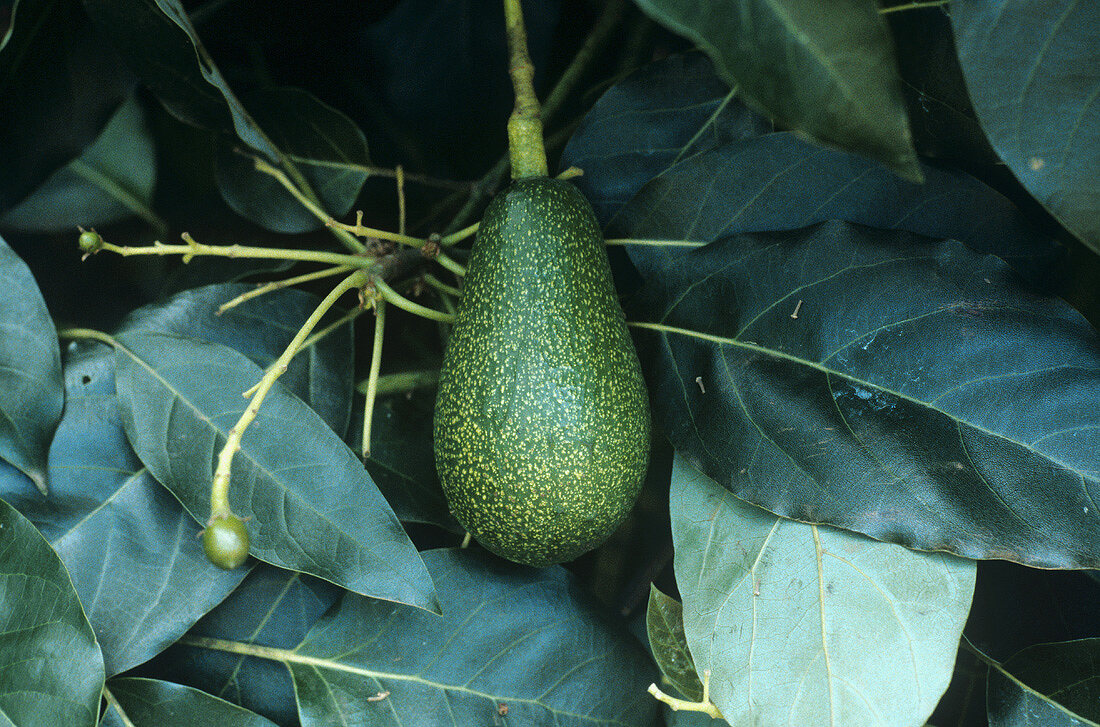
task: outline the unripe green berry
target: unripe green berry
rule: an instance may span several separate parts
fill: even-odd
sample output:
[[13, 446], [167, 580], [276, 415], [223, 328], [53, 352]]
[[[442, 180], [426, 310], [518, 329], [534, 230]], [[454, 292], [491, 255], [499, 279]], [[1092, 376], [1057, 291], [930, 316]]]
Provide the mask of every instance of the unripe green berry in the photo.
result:
[[78, 239], [78, 244], [81, 250], [87, 253], [92, 253], [97, 251], [102, 245], [103, 241], [100, 235], [93, 231], [82, 231]]
[[203, 533], [203, 546], [207, 557], [214, 565], [227, 570], [237, 568], [246, 561], [249, 551], [249, 534], [246, 526], [241, 519], [233, 515], [212, 518]]

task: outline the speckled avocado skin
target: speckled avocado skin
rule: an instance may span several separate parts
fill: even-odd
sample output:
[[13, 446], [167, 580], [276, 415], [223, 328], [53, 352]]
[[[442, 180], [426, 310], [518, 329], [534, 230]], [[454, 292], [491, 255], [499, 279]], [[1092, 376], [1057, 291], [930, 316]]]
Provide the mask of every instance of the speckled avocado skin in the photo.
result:
[[461, 303], [444, 358], [434, 422], [435, 452], [438, 472], [454, 516], [485, 548], [506, 558], [538, 567], [573, 559], [605, 540], [630, 510], [637, 497], [647, 465], [650, 427], [648, 400], [636, 353], [613, 287], [605, 246], [591, 207], [572, 184], [544, 177], [517, 180], [488, 206], [473, 246]]

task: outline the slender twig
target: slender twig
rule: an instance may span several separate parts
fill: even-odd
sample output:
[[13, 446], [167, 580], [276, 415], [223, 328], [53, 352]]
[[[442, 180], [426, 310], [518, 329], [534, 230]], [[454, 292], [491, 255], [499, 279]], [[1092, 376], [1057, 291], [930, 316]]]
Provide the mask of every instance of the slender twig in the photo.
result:
[[667, 694], [658, 688], [656, 684], [651, 684], [647, 691], [657, 700], [666, 704], [674, 711], [688, 711], [705, 713], [713, 719], [722, 719], [723, 717], [717, 706], [712, 703], [709, 698], [709, 683], [711, 671], [708, 669], [703, 671], [703, 692], [701, 700], [697, 702], [677, 698]]
[[626, 5], [623, 0], [608, 0], [581, 47], [561, 76], [542, 106], [542, 116], [544, 123], [548, 123], [560, 109], [569, 95], [596, 59], [599, 50], [609, 38], [623, 17]]
[[409, 300], [401, 295], [380, 278], [371, 279], [371, 284], [382, 297], [386, 301], [408, 312], [433, 320], [449, 323], [453, 322], [453, 316], [421, 305]]
[[[379, 376], [375, 385], [376, 396], [407, 392], [422, 388], [429, 388], [434, 386], [438, 383], [440, 373], [438, 369], [426, 369], [401, 372]], [[369, 379], [357, 383], [357, 390], [366, 395], [369, 387]]]
[[110, 251], [125, 257], [137, 255], [180, 255], [186, 264], [195, 256], [215, 256], [246, 259], [272, 259], [324, 263], [332, 265], [363, 269], [375, 266], [375, 260], [368, 257], [321, 251], [297, 250], [237, 245], [207, 245], [197, 242], [186, 232], [181, 235], [186, 244], [175, 245], [156, 242], [151, 246], [138, 247], [120, 246], [104, 241], [99, 249]]
[[475, 234], [478, 230], [480, 226], [480, 222], [476, 222], [464, 228], [444, 236], [440, 240], [440, 245], [444, 247], [452, 246], [465, 239]]
[[384, 299], [378, 299], [374, 302], [375, 316], [375, 327], [372, 354], [365, 398], [362, 443], [362, 456], [365, 460], [370, 456], [373, 415], [377, 391], [384, 337], [386, 303]]
[[415, 248], [423, 248], [426, 243], [425, 239], [365, 226], [362, 222], [362, 211], [356, 215], [356, 221], [354, 225], [340, 222], [332, 218], [326, 219], [325, 225], [345, 231], [358, 237], [369, 238], [394, 242]]
[[240, 448], [245, 431], [255, 418], [263, 401], [280, 376], [286, 371], [290, 361], [322, 318], [341, 296], [348, 291], [366, 284], [368, 275], [362, 270], [350, 274], [330, 292], [315, 309], [277, 360], [262, 377], [248, 405], [235, 425], [230, 429], [223, 447], [219, 455], [211, 486], [211, 522], [219, 518], [227, 518], [232, 515], [228, 498], [232, 460]]
[[398, 232], [403, 236], [406, 232], [406, 203], [404, 189], [404, 174], [402, 165], [396, 165], [396, 182], [399, 216], [399, 227]]
[[[361, 172], [370, 176], [389, 178], [396, 178], [396, 168], [379, 167], [357, 164], [352, 162], [311, 159], [290, 154], [286, 154], [287, 158], [296, 162], [316, 167], [337, 169]], [[474, 183], [469, 181], [459, 181], [437, 178], [426, 175], [404, 172], [403, 175], [406, 182], [416, 183], [427, 186], [458, 191], [468, 192]]]
[[707, 244], [703, 242], [688, 241], [682, 240], [646, 240], [622, 238], [620, 239], [609, 239], [605, 240], [605, 245], [628, 245], [651, 246], [684, 247], [701, 247]]
[[261, 285], [254, 289], [246, 292], [219, 306], [215, 314], [219, 315], [247, 301], [278, 290], [340, 274], [350, 272], [351, 268], [347, 266], [336, 266], [309, 273]]
[[906, 4], [890, 6], [878, 9], [880, 14], [886, 14], [903, 11], [921, 9], [940, 7], [949, 4], [950, 0], [924, 0], [912, 2]]
[[320, 330], [314, 333], [303, 342], [300, 348], [304, 350], [311, 347], [336, 330], [363, 314], [364, 308], [356, 307]]
[[463, 277], [466, 273], [466, 268], [448, 256], [442, 253], [440, 253], [433, 258], [443, 267], [456, 275]]
[[124, 349], [120, 342], [108, 334], [94, 329], [74, 327], [72, 328], [58, 329], [57, 334], [58, 338], [64, 340], [77, 340], [88, 339], [97, 341], [118, 349]]
[[[321, 207], [318, 200], [301, 189], [287, 174], [259, 158], [252, 155], [246, 155], [252, 158], [255, 169], [272, 177], [321, 222], [332, 229], [327, 223], [333, 218]], [[350, 250], [354, 252], [361, 252], [365, 249], [362, 244], [346, 231], [337, 228], [332, 230], [333, 234]], [[300, 181], [304, 184], [304, 178]]]
[[423, 277], [424, 282], [430, 286], [438, 290], [449, 294], [455, 297], [461, 297], [462, 293], [460, 289], [445, 283], [429, 273], [425, 273]]

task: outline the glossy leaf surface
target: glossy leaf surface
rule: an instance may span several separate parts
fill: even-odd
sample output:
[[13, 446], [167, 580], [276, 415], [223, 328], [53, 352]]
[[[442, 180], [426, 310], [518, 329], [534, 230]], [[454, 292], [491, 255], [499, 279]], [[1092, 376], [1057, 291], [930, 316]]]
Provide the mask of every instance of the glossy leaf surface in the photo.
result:
[[220, 727], [276, 727], [273, 722], [245, 709], [193, 688], [164, 681], [140, 678], [118, 678], [109, 681], [110, 702], [115, 712], [116, 723], [130, 727], [191, 727], [195, 725], [216, 725]]
[[795, 232], [727, 237], [676, 259], [637, 296], [638, 308], [627, 316], [640, 322], [636, 338], [654, 404], [654, 416], [688, 460], [738, 496], [785, 517], [835, 525], [914, 548], [947, 551], [974, 558], [1004, 558], [1042, 567], [1083, 568], [1100, 566], [1100, 478], [1100, 433], [1095, 414], [1100, 392], [1100, 340], [1085, 320], [1061, 301], [1031, 294], [999, 258], [975, 254], [956, 241], [934, 242], [907, 233], [882, 231], [834, 222]]
[[49, 471], [50, 497], [46, 499], [27, 494], [12, 500], [46, 535], [66, 565], [102, 649], [108, 677], [145, 662], [184, 634], [197, 620], [226, 597], [239, 584], [247, 570], [228, 572], [214, 567], [206, 559], [196, 538], [200, 528], [168, 491], [155, 481], [134, 455], [125, 437], [114, 387], [114, 354], [108, 347], [97, 343], [75, 345], [69, 349], [65, 370], [66, 410], [50, 450]]
[[770, 132], [773, 126], [766, 118], [747, 108], [725, 82], [717, 76], [710, 60], [703, 53], [694, 52], [667, 58], [645, 66], [608, 90], [586, 115], [562, 153], [561, 168], [576, 166], [585, 173], [573, 180], [592, 205], [601, 224], [605, 224], [641, 187], [679, 161], [732, 142]]
[[146, 125], [144, 111], [134, 95], [118, 108], [97, 139], [78, 157], [52, 175], [28, 197], [0, 217], [0, 225], [22, 231], [51, 232], [68, 232], [80, 226], [89, 227], [118, 221], [135, 214], [144, 214], [149, 221], [156, 222], [157, 218], [149, 213], [156, 177], [156, 162], [153, 140]]
[[[365, 166], [370, 163], [364, 133], [346, 116], [301, 89], [281, 87], [259, 89], [243, 99], [253, 119], [280, 150], [291, 157], [312, 188], [317, 191], [323, 209], [331, 215], [341, 217], [351, 209], [367, 176]], [[284, 233], [302, 233], [322, 227], [322, 222], [297, 200], [274, 178], [255, 169], [253, 159], [236, 152], [232, 143], [222, 143], [217, 158], [217, 176], [223, 199], [238, 213], [272, 231]]]
[[197, 688], [262, 715], [280, 725], [297, 724], [297, 709], [292, 679], [287, 669], [280, 662], [194, 645], [196, 639], [218, 639], [249, 645], [287, 649], [297, 646], [317, 621], [345, 592], [332, 584], [297, 572], [280, 569], [261, 563], [251, 570], [239, 588], [198, 623], [180, 643], [170, 648], [149, 667], [151, 675]]
[[1100, 724], [1100, 639], [1092, 638], [1073, 641], [1035, 645], [1023, 650], [998, 667], [991, 668], [987, 693], [990, 727], [1013, 727], [1017, 725], [1040, 724], [1052, 727], [1073, 727]]
[[0, 500], [0, 526], [3, 546], [0, 550], [0, 633], [5, 635], [0, 641], [0, 716], [5, 724], [21, 727], [54, 727], [60, 724], [73, 727], [94, 727], [98, 719], [99, 700], [104, 678], [103, 663], [100, 651], [64, 565], [33, 525], [6, 502]]
[[[274, 387], [246, 432], [233, 464], [229, 496], [232, 512], [248, 521], [252, 555], [278, 566], [308, 572], [361, 594], [437, 610], [432, 583], [417, 553], [361, 463], [323, 421], [297, 398]], [[153, 333], [120, 334], [117, 380], [127, 434], [139, 457], [158, 480], [170, 489], [200, 524], [208, 520], [210, 487], [216, 459], [229, 429], [236, 424], [249, 401], [240, 395], [262, 377], [262, 371], [242, 355], [224, 346]]]
[[26, 265], [0, 237], [0, 278], [4, 283], [0, 306], [0, 457], [14, 465], [32, 479], [41, 490], [46, 487], [46, 461], [50, 440], [61, 416], [63, 404], [60, 357], [55, 328], [35, 279]]
[[924, 723], [947, 687], [974, 586], [975, 563], [943, 554], [919, 553], [843, 531], [785, 520], [745, 503], [680, 460], [674, 465], [671, 503], [677, 581], [683, 598], [684, 629], [698, 671], [710, 670], [710, 697], [730, 724], [777, 725], [895, 725], [902, 727]]
[[681, 603], [651, 585], [646, 621], [651, 652], [663, 674], [688, 700], [701, 701], [703, 687], [694, 665], [685, 636]]
[[424, 553], [425, 561], [438, 585], [444, 615], [441, 620], [426, 613], [349, 594], [310, 633], [296, 649], [283, 655], [294, 677], [303, 727], [332, 723], [334, 718], [347, 725], [394, 725], [434, 727], [490, 724], [506, 715], [507, 723], [639, 727], [652, 724], [656, 704], [644, 690], [655, 676], [650, 659], [633, 636], [605, 619], [560, 566], [534, 571], [477, 552], [441, 550]]
[[[265, 370], [279, 357], [320, 301], [314, 296], [294, 289], [280, 290], [244, 302], [220, 314], [219, 306], [253, 289], [251, 285], [227, 283], [205, 286], [183, 291], [163, 302], [137, 309], [120, 325], [119, 332], [157, 332], [222, 344], [243, 354]], [[352, 381], [354, 368], [352, 326], [345, 325], [294, 357], [277, 384], [288, 389], [317, 412], [334, 431], [341, 435], [345, 432], [350, 414]]]
[[1047, 0], [1038, 3], [1025, 0], [952, 0], [950, 10], [961, 65], [981, 124], [995, 149], [1019, 180], [1062, 224], [1095, 251], [1100, 252], [1100, 148], [1100, 103], [1100, 3], [1077, 0]]
[[16, 0], [11, 6], [10, 22], [0, 33], [0, 157], [3, 161], [3, 173], [0, 177], [0, 214], [18, 203], [56, 171], [81, 154], [85, 147], [94, 141], [135, 83], [116, 52], [94, 31], [78, 0]]
[[662, 24], [692, 40], [712, 58], [719, 72], [747, 102], [787, 128], [798, 130], [824, 143], [872, 157], [910, 180], [920, 181], [920, 171], [913, 148], [890, 34], [876, 3], [869, 0], [840, 0], [825, 6], [815, 0], [640, 0], [638, 5]]
[[[1054, 242], [1035, 231], [1007, 198], [967, 174], [955, 170], [924, 165], [925, 184], [910, 184], [857, 156], [809, 145], [791, 133], [775, 133], [719, 148], [680, 163], [644, 187], [608, 226], [607, 237], [708, 242], [735, 233], [792, 230], [823, 221], [838, 219], [884, 229], [905, 230], [929, 237], [957, 239], [978, 252], [995, 254], [1009, 261], [1023, 276], [1040, 285], [1052, 286], [1063, 256]], [[660, 274], [672, 259], [684, 254], [684, 248], [631, 245], [626, 249], [644, 278]]]

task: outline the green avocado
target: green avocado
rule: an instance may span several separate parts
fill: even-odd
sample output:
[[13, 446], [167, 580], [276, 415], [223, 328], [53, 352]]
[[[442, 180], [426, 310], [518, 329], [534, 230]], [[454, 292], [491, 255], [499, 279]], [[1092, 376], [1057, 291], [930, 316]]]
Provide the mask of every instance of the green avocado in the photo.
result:
[[546, 177], [519, 178], [489, 204], [474, 243], [456, 319], [443, 362], [434, 422], [435, 458], [442, 486], [455, 518], [488, 550], [514, 561], [539, 567], [572, 559], [602, 543], [628, 513], [637, 498], [647, 465], [650, 434], [648, 399], [639, 364], [612, 282], [606, 248], [590, 205], [572, 184]]

